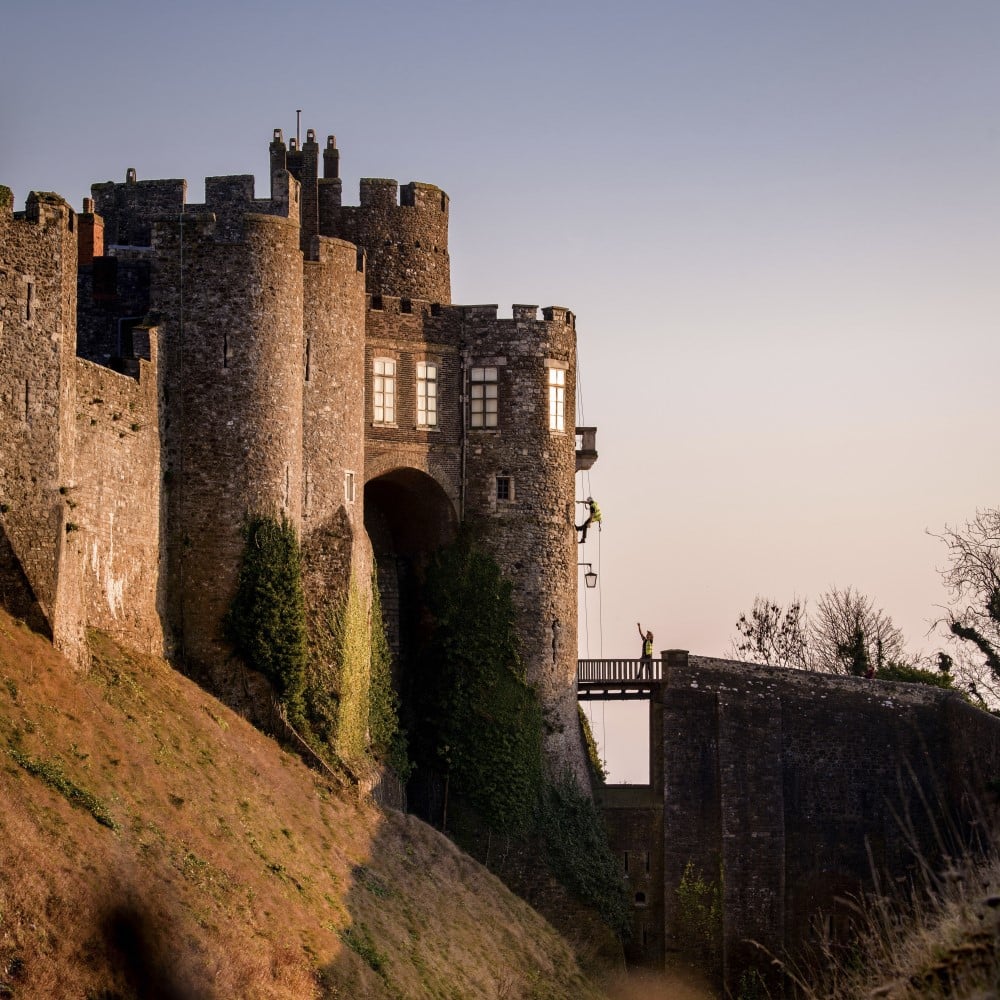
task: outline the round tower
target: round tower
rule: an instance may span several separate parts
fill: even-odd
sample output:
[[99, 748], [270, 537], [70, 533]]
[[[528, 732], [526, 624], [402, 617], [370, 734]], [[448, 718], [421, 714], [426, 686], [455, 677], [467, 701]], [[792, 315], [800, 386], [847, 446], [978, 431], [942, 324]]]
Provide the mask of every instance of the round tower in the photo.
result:
[[345, 601], [351, 575], [366, 588], [371, 570], [370, 551], [364, 529], [363, 496], [365, 458], [364, 410], [365, 309], [364, 258], [355, 245], [342, 240], [320, 237], [315, 240], [304, 273], [303, 496], [302, 539], [308, 598], [311, 612], [320, 598], [332, 609]]
[[[486, 523], [483, 536], [512, 585], [519, 616], [519, 639], [529, 680], [536, 685], [546, 714], [546, 756], [554, 769], [569, 768], [585, 783], [586, 773], [576, 708], [576, 665], [578, 549], [575, 521], [575, 388], [576, 366], [575, 317], [567, 308], [546, 307], [541, 316], [534, 305], [514, 305], [512, 319], [497, 319], [496, 306], [461, 306], [466, 346], [464, 381], [472, 398], [466, 476], [466, 517]], [[477, 397], [494, 405], [476, 408]]]
[[449, 200], [447, 194], [434, 185], [412, 182], [402, 187], [397, 194], [396, 180], [367, 178], [360, 181], [360, 205], [355, 211], [355, 240], [367, 253], [367, 289], [369, 293], [420, 299], [446, 304], [451, 302], [448, 236]]
[[157, 266], [152, 289], [153, 307], [166, 315], [167, 389], [171, 412], [168, 440], [169, 551], [171, 562], [171, 613], [187, 658], [212, 669], [224, 666], [230, 650], [223, 640], [223, 621], [234, 593], [244, 544], [242, 530], [248, 517], [260, 514], [288, 518], [299, 528], [301, 515], [303, 366], [303, 270], [297, 220], [247, 214], [240, 242], [217, 242], [214, 216], [188, 217], [156, 225]]

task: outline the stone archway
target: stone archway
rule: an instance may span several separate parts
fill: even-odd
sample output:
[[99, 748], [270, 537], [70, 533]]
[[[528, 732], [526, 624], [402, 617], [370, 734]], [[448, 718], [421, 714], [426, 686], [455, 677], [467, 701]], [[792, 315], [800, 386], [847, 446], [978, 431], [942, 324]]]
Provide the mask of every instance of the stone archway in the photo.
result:
[[366, 530], [370, 539], [377, 567], [378, 583], [389, 641], [393, 654], [395, 680], [399, 689], [400, 673], [414, 644], [419, 612], [419, 576], [428, 556], [456, 537], [458, 520], [453, 504], [438, 482], [420, 470], [402, 467], [377, 476], [366, 483], [364, 502]]

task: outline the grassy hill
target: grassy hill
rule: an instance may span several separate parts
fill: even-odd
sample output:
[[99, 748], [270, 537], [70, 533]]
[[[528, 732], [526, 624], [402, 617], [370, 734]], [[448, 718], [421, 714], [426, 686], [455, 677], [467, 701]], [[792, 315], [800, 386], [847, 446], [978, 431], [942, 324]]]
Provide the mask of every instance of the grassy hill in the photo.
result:
[[568, 945], [541, 917], [445, 838], [418, 820], [361, 802], [354, 789], [312, 771], [162, 661], [120, 649], [104, 636], [92, 636], [92, 668], [78, 672], [27, 627], [0, 613], [0, 997], [31, 998], [399, 998], [596, 998], [605, 994], [584, 978]]

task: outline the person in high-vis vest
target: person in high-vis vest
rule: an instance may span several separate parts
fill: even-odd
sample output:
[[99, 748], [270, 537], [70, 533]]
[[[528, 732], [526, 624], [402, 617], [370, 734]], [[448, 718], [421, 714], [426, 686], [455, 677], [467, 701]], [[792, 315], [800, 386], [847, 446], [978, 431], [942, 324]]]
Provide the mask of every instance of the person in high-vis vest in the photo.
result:
[[636, 622], [642, 643], [642, 652], [640, 660], [639, 677], [652, 677], [652, 665], [654, 637], [652, 631], [648, 630], [644, 632], [640, 623]]
[[578, 543], [583, 544], [586, 540], [588, 529], [591, 523], [600, 523], [602, 519], [602, 515], [599, 507], [592, 497], [588, 497], [585, 501], [578, 501], [577, 503], [587, 506], [587, 517], [581, 525], [576, 526], [576, 530], [582, 533]]

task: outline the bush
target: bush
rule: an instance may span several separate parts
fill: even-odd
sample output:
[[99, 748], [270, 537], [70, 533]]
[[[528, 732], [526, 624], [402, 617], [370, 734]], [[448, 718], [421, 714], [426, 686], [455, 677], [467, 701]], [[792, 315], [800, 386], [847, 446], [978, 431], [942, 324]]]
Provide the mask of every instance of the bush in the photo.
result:
[[950, 674], [939, 670], [930, 670], [902, 664], [890, 663], [876, 670], [875, 676], [877, 680], [895, 681], [907, 683], [918, 683], [948, 689], [952, 688], [952, 678]]
[[293, 525], [283, 516], [280, 522], [269, 516], [257, 516], [248, 521], [244, 529], [245, 546], [236, 592], [225, 623], [227, 637], [252, 669], [259, 671], [273, 684], [293, 724], [300, 726], [305, 722], [306, 617], [302, 583], [301, 556]]

